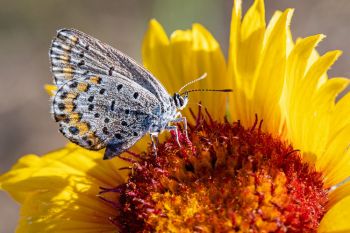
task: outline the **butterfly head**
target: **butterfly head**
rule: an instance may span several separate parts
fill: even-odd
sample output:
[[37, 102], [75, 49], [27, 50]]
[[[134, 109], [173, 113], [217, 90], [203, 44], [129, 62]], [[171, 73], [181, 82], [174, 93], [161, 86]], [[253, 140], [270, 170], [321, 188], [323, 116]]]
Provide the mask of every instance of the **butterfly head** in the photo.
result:
[[179, 93], [175, 93], [173, 96], [173, 100], [175, 105], [177, 109], [181, 110], [186, 107], [186, 106], [188, 102], [188, 94], [186, 91], [185, 93], [180, 95]]

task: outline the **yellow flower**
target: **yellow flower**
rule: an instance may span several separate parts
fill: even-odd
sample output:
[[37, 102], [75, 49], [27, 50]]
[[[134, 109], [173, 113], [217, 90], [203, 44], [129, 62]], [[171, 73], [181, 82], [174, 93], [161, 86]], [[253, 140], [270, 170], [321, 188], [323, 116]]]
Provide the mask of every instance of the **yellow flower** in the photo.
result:
[[34, 155], [29, 155], [22, 157], [11, 170], [0, 178], [1, 188], [10, 193], [15, 200], [21, 204], [21, 217], [16, 232], [115, 232], [115, 228], [110, 224], [110, 220], [105, 216], [114, 216], [117, 210], [97, 197], [101, 187], [108, 187], [125, 182], [127, 176], [118, 169], [126, 166], [130, 166], [130, 164], [120, 160], [105, 161], [101, 160], [102, 153], [96, 152], [88, 151], [72, 144], [70, 144], [63, 148], [49, 153], [42, 157]]
[[[0, 188], [10, 193], [22, 206], [17, 232], [109, 232], [145, 230], [177, 232], [206, 231], [214, 230], [223, 231], [234, 230], [296, 232], [301, 229], [307, 229], [312, 232], [350, 232], [350, 183], [338, 185], [350, 175], [349, 143], [350, 129], [350, 94], [346, 94], [336, 103], [335, 98], [348, 84], [348, 78], [328, 78], [326, 72], [340, 55], [341, 51], [332, 51], [320, 56], [314, 48], [325, 36], [317, 35], [293, 40], [289, 27], [293, 10], [289, 9], [283, 12], [276, 12], [266, 27], [264, 0], [256, 0], [242, 20], [241, 0], [236, 0], [232, 14], [229, 56], [226, 62], [218, 43], [202, 25], [194, 24], [192, 30], [177, 30], [168, 38], [161, 25], [155, 19], [151, 21], [143, 43], [142, 53], [145, 66], [164, 84], [170, 93], [176, 92], [182, 85], [206, 73], [209, 77], [195, 84], [192, 88], [231, 88], [235, 91], [231, 94], [198, 92], [190, 96], [193, 111], [199, 101], [206, 108], [210, 116], [205, 118], [200, 115], [192, 121], [190, 135], [193, 145], [179, 149], [171, 138], [159, 146], [159, 158], [133, 158], [139, 161], [118, 158], [102, 162], [102, 153], [88, 151], [71, 144], [64, 148], [40, 157], [29, 155], [24, 157], [7, 173], [0, 177]], [[219, 123], [227, 112], [230, 123]], [[186, 108], [183, 114], [192, 120], [190, 109]], [[229, 179], [221, 186], [229, 174], [235, 174], [235, 180]], [[213, 199], [222, 201], [212, 208]], [[246, 222], [253, 216], [254, 222]], [[236, 204], [232, 208], [227, 203]]]

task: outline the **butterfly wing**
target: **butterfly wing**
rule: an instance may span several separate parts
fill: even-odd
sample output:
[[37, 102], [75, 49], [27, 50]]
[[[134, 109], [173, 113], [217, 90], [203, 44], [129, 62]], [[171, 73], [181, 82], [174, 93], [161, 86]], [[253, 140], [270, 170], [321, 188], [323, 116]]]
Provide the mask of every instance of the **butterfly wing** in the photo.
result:
[[105, 75], [92, 74], [88, 75], [75, 75], [68, 81], [59, 88], [53, 99], [52, 109], [54, 118], [59, 124], [60, 130], [68, 139], [77, 144], [88, 149], [97, 150], [107, 147], [105, 158], [110, 158], [119, 154], [133, 145], [149, 130], [150, 126], [156, 118], [155, 114], [159, 111], [159, 103], [156, 97], [151, 93], [136, 83], [122, 77], [116, 79]]
[[57, 36], [53, 39], [50, 54], [52, 69], [56, 85], [59, 86], [63, 85], [66, 81], [71, 79], [75, 75], [85, 75], [92, 73], [114, 77], [122, 76], [131, 80], [137, 83], [149, 91], [159, 99], [161, 103], [168, 104], [169, 100], [169, 94], [158, 80], [149, 72], [138, 64], [132, 59], [126, 55], [110, 46], [84, 33], [74, 29], [62, 29], [57, 32]]

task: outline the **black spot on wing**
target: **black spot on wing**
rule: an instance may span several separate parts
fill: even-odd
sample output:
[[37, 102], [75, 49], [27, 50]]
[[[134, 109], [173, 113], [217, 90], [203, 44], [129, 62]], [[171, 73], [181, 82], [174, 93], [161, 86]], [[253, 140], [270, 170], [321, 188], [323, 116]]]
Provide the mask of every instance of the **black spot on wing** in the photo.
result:
[[85, 65], [85, 61], [84, 60], [80, 60], [82, 61], [78, 61], [80, 62], [76, 65], [81, 66]]
[[79, 134], [79, 129], [73, 126], [70, 126], [68, 129], [71, 134], [75, 135]]
[[110, 109], [111, 107], [111, 111], [114, 111], [115, 109], [115, 100], [112, 100], [111, 105]]
[[109, 132], [107, 128], [108, 127], [103, 127], [102, 132], [106, 135], [110, 134], [109, 133]]
[[88, 99], [89, 102], [93, 102], [94, 98], [93, 94], [92, 96], [89, 96]]
[[64, 111], [65, 109], [65, 104], [63, 103], [59, 103], [58, 106], [58, 108], [60, 111]]
[[102, 88], [103, 89], [100, 89], [99, 93], [102, 95], [105, 93], [106, 89]]
[[63, 100], [67, 98], [68, 93], [67, 92], [63, 92], [60, 96], [60, 100], [61, 99]]
[[109, 76], [112, 76], [113, 72], [115, 68], [114, 67], [110, 67], [108, 72]]
[[69, 87], [72, 88], [76, 88], [78, 86], [78, 82], [72, 82], [73, 83], [69, 84]]

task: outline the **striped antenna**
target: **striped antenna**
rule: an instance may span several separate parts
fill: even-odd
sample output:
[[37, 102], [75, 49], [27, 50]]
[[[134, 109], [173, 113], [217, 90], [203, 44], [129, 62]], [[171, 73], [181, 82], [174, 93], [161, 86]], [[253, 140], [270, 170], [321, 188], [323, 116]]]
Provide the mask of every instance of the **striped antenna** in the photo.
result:
[[181, 95], [186, 95], [191, 92], [233, 92], [233, 89], [192, 89], [194, 90], [189, 90], [184, 92], [179, 95], [183, 96]]
[[180, 88], [178, 92], [179, 93], [186, 87], [190, 85], [203, 79], [206, 78], [207, 74], [208, 73], [204, 73], [203, 75], [196, 79], [192, 81], [191, 81], [183, 86], [183, 87]]

